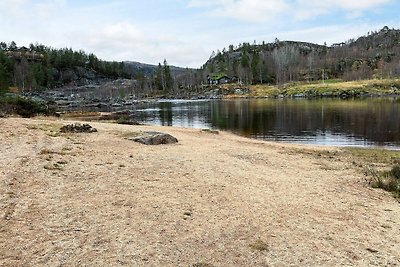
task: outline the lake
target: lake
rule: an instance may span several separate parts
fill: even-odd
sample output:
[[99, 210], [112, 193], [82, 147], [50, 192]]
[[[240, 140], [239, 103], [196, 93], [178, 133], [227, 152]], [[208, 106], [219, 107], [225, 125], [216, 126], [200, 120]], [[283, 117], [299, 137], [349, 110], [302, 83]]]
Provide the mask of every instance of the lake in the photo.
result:
[[400, 98], [368, 98], [364, 99], [343, 100], [339, 99], [245, 99], [223, 100], [187, 101], [178, 100], [174, 101], [161, 101], [154, 103], [147, 103], [137, 106], [135, 112], [135, 119], [148, 124], [196, 128], [206, 128], [230, 131], [236, 134], [257, 139], [283, 142], [321, 145], [344, 146], [356, 146], [367, 147], [376, 146], [394, 149], [400, 149]]

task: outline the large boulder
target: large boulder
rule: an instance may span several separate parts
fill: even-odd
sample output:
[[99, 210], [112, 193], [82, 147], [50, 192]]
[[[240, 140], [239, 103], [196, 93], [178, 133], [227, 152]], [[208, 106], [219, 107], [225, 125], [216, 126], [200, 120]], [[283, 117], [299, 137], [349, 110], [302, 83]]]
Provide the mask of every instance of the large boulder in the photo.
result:
[[173, 136], [169, 134], [160, 132], [153, 132], [145, 131], [147, 132], [143, 132], [138, 135], [137, 136], [128, 138], [129, 140], [141, 143], [147, 145], [171, 144], [178, 143], [178, 139]]

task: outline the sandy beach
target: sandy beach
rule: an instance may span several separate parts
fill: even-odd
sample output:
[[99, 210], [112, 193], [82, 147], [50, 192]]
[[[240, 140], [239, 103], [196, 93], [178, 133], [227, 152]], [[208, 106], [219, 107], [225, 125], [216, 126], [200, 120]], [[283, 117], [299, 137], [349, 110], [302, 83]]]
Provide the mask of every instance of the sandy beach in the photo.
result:
[[[366, 175], [336, 148], [303, 146], [251, 140], [225, 132], [214, 134], [198, 130], [167, 127], [121, 125], [109, 123], [91, 122], [97, 133], [59, 134], [59, 128], [70, 122], [53, 119], [42, 119], [0, 118], [0, 266], [273, 266], [400, 266], [400, 204], [390, 193], [369, 187]], [[155, 146], [146, 146], [126, 139], [134, 133], [154, 130], [171, 134], [179, 140], [178, 144]]]

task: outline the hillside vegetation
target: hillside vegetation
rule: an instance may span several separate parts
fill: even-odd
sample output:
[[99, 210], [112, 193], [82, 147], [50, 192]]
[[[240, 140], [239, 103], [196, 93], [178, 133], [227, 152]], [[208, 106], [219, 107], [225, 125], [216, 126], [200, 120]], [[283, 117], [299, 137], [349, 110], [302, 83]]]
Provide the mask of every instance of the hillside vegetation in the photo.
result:
[[[121, 78], [130, 80], [118, 95], [187, 97], [202, 94], [207, 91], [223, 90], [222, 84], [228, 84], [235, 89], [245, 87], [246, 96], [303, 96], [331, 96], [372, 94], [398, 94], [400, 70], [400, 30], [391, 29], [385, 27], [379, 31], [370, 32], [365, 36], [329, 46], [304, 42], [276, 40], [272, 43], [244, 43], [237, 46], [231, 45], [226, 49], [212, 53], [209, 59], [199, 70], [169, 66], [166, 60], [158, 66], [129, 61], [123, 62], [109, 62], [98, 59], [94, 54], [88, 54], [83, 51], [74, 51], [70, 48], [56, 49], [37, 44], [27, 47], [19, 47], [13, 42], [9, 44], [0, 43], [0, 91], [29, 92], [39, 92], [49, 89], [69, 86], [67, 88], [100, 84]], [[111, 88], [106, 90], [116, 90]]]
[[288, 82], [301, 81], [311, 82], [320, 80], [341, 79], [345, 81], [361, 80], [379, 78], [379, 79], [396, 77], [400, 76], [400, 30], [385, 28], [377, 32], [372, 32], [365, 36], [329, 46], [303, 42], [283, 41], [276, 39], [274, 43], [251, 44], [243, 43], [236, 47], [232, 45], [227, 49], [213, 53], [209, 60], [202, 66], [203, 77], [211, 77], [217, 73], [233, 77], [244, 84], [274, 84], [281, 85]]
[[30, 44], [29, 48], [23, 47], [18, 47], [13, 41], [8, 45], [3, 42], [0, 45], [0, 90], [6, 90], [11, 87], [15, 87], [20, 92], [38, 91], [51, 88], [61, 87], [67, 84], [72, 84], [77, 85], [88, 84], [95, 81], [108, 78], [113, 79], [120, 77], [129, 77], [125, 70], [123, 62], [108, 62], [100, 60], [93, 54], [88, 54], [83, 51], [74, 51], [70, 48], [56, 49], [37, 44], [37, 45]]

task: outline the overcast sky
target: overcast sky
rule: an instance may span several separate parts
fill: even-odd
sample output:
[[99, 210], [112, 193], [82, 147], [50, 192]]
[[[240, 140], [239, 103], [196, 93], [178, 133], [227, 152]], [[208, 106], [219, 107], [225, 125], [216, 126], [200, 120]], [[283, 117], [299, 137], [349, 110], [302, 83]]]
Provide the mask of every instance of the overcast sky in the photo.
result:
[[314, 42], [319, 44], [341, 42], [364, 35], [373, 30], [378, 30], [386, 25], [392, 28], [400, 28], [400, 1], [396, 0], [163, 0], [88, 0], [84, 1], [72, 0], [0, 0], [0, 40], [8, 43], [13, 40], [20, 46], [36, 42], [58, 48], [71, 47], [76, 50], [82, 49], [95, 54], [101, 59], [118, 61], [127, 60], [152, 64], [156, 64], [166, 58], [169, 64], [184, 67], [199, 67], [208, 59], [212, 51], [244, 42], [273, 42], [275, 38], [282, 40], [293, 40]]

